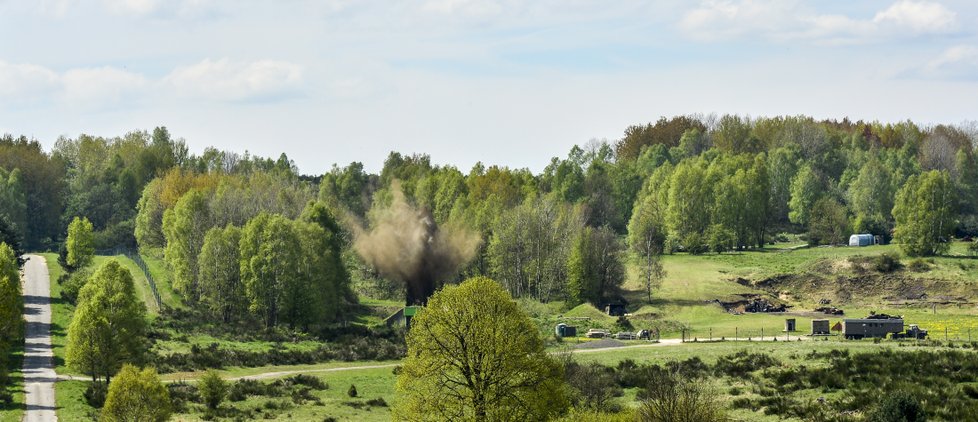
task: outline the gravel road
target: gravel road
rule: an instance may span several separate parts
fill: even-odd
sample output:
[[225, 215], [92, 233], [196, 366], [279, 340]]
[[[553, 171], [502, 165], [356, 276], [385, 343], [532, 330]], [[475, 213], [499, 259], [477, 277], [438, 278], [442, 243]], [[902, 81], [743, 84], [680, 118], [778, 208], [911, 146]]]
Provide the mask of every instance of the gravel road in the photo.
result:
[[23, 289], [25, 305], [24, 314], [26, 325], [25, 354], [23, 368], [26, 396], [26, 410], [24, 414], [24, 422], [57, 421], [55, 410], [56, 406], [54, 385], [56, 381], [50, 332], [51, 316], [49, 275], [44, 257], [29, 254], [24, 267], [24, 284]]

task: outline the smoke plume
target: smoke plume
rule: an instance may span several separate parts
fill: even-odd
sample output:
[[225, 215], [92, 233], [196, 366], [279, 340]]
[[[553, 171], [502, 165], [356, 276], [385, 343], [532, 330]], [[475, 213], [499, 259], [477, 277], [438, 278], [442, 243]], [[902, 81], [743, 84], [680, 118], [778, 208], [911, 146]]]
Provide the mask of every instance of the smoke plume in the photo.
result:
[[424, 305], [440, 283], [455, 277], [460, 269], [473, 259], [482, 240], [477, 233], [449, 225], [439, 228], [429, 210], [415, 208], [406, 201], [399, 185], [395, 182], [391, 187], [393, 198], [391, 205], [374, 215], [372, 227], [368, 229], [353, 223], [355, 237], [354, 248], [361, 257], [384, 276], [404, 283], [407, 290], [406, 299], [407, 305]]

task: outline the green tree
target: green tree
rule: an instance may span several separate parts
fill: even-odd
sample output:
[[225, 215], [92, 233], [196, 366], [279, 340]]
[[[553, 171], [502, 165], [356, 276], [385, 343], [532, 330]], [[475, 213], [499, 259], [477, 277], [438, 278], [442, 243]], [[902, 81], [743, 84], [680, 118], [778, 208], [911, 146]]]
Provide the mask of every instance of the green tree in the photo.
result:
[[947, 173], [939, 170], [933, 170], [919, 175], [911, 176], [897, 194], [893, 213], [896, 223], [894, 231], [896, 239], [905, 253], [910, 256], [924, 256], [945, 253], [950, 247], [950, 243], [955, 223], [957, 201], [954, 187]]
[[92, 376], [94, 383], [103, 377], [107, 380], [126, 363], [140, 362], [145, 348], [146, 312], [144, 303], [136, 297], [132, 274], [116, 260], [111, 260], [99, 266], [90, 280], [80, 291], [77, 306], [68, 329], [66, 349], [66, 364], [73, 369]]
[[849, 222], [846, 207], [833, 198], [825, 197], [818, 200], [814, 205], [811, 211], [809, 221], [808, 241], [810, 245], [830, 244], [829, 245], [845, 243], [849, 233]]
[[[240, 268], [241, 278], [244, 283], [249, 303], [249, 310], [263, 319], [267, 327], [272, 327], [278, 324], [283, 313], [287, 315], [292, 312], [285, 310], [285, 299], [291, 297], [289, 288], [299, 285], [300, 273], [299, 263], [302, 258], [302, 242], [293, 229], [292, 222], [280, 216], [262, 213], [250, 221], [242, 231], [240, 245]], [[293, 302], [294, 307], [300, 305]]]
[[137, 214], [135, 220], [135, 237], [140, 248], [161, 248], [165, 246], [165, 238], [162, 231], [162, 219], [165, 208], [160, 199], [162, 191], [163, 185], [162, 179], [153, 179], [144, 188], [141, 196], [137, 204]]
[[9, 172], [0, 167], [0, 219], [4, 220], [10, 227], [10, 229], [16, 236], [18, 242], [25, 240], [27, 233], [27, 199], [23, 184], [23, 176], [19, 169], [16, 168]]
[[201, 302], [216, 315], [220, 316], [224, 322], [229, 322], [244, 315], [247, 309], [247, 303], [244, 286], [241, 280], [240, 271], [240, 247], [241, 229], [234, 226], [228, 226], [224, 228], [212, 228], [207, 232], [198, 260], [200, 275]]
[[607, 227], [595, 228], [585, 227], [578, 236], [571, 250], [567, 264], [567, 271], [568, 275], [567, 288], [569, 296], [576, 302], [588, 302], [598, 306], [615, 289], [621, 286], [624, 281], [625, 272], [621, 257], [623, 248], [620, 241], [611, 229]]
[[[5, 243], [0, 243], [0, 363], [5, 363], [2, 357], [6, 356], [10, 346], [22, 338], [24, 326], [23, 317], [23, 299], [17, 259], [12, 248]], [[7, 366], [0, 366], [0, 375], [2, 375]]]
[[393, 410], [395, 420], [427, 421], [434, 420], [516, 421], [552, 419], [564, 413], [568, 406], [567, 390], [562, 378], [562, 367], [546, 352], [537, 327], [499, 284], [488, 278], [478, 277], [467, 280], [458, 286], [447, 286], [435, 294], [412, 321], [412, 328], [407, 337], [408, 353], [397, 381], [396, 390], [400, 397]]
[[173, 272], [173, 286], [192, 302], [197, 302], [200, 296], [199, 281], [199, 268], [198, 259], [207, 231], [211, 226], [211, 217], [207, 201], [207, 197], [201, 190], [191, 190], [181, 197], [174, 208], [165, 212], [163, 220], [163, 231], [166, 239], [165, 258]]
[[696, 240], [706, 229], [710, 223], [710, 213], [714, 200], [712, 193], [712, 187], [707, 179], [704, 163], [702, 159], [682, 161], [672, 172], [669, 184], [668, 201], [666, 220], [672, 234], [682, 242], [687, 250], [693, 250], [700, 246]]
[[226, 397], [228, 393], [229, 389], [228, 383], [223, 379], [217, 371], [209, 370], [198, 380], [198, 390], [202, 399], [207, 407], [212, 410], [217, 409]]
[[149, 421], [160, 422], [168, 420], [172, 411], [169, 392], [160, 379], [155, 369], [151, 368], [140, 369], [132, 365], [127, 364], [122, 366], [114, 381], [110, 384], [105, 404], [100, 413], [100, 420], [107, 422], [138, 422]]
[[791, 195], [789, 203], [789, 220], [793, 223], [803, 225], [807, 225], [809, 221], [810, 212], [814, 204], [824, 193], [825, 188], [823, 183], [816, 171], [811, 166], [806, 164], [800, 167], [798, 171], [792, 180], [790, 191]]
[[707, 244], [710, 250], [719, 254], [731, 250], [737, 241], [735, 233], [721, 224], [714, 224], [709, 227], [704, 235]]
[[849, 203], [855, 217], [854, 229], [858, 232], [866, 232], [878, 235], [889, 236], [889, 232], [894, 195], [892, 177], [889, 170], [876, 157], [872, 157], [859, 171], [858, 175], [849, 187], [848, 191]]
[[66, 241], [66, 246], [67, 254], [66, 261], [69, 266], [73, 268], [81, 268], [90, 264], [94, 257], [95, 250], [94, 243], [93, 226], [91, 222], [86, 218], [75, 217], [72, 221], [68, 228], [68, 233]]
[[665, 243], [667, 232], [664, 219], [664, 203], [658, 200], [654, 192], [649, 192], [637, 200], [628, 227], [628, 241], [631, 249], [638, 255], [641, 264], [640, 273], [646, 292], [648, 301], [652, 302], [652, 291], [660, 285], [665, 273], [661, 261], [661, 256], [665, 249]]

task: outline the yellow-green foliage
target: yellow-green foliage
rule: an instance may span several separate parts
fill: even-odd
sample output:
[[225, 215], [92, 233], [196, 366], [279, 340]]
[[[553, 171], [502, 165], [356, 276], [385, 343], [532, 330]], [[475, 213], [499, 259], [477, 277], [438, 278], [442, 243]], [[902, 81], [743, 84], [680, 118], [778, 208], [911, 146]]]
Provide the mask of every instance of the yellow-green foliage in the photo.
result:
[[66, 241], [67, 256], [66, 261], [70, 267], [80, 268], [90, 264], [95, 254], [93, 227], [92, 223], [86, 218], [75, 217], [68, 227], [68, 235]]
[[567, 396], [560, 365], [545, 352], [543, 342], [534, 324], [499, 284], [488, 278], [476, 277], [456, 286], [449, 286], [434, 295], [414, 319], [407, 339], [408, 354], [397, 382], [398, 400], [393, 414], [396, 420], [494, 420], [502, 421], [545, 420], [561, 414], [567, 407]]
[[100, 420], [104, 422], [127, 421], [166, 421], [171, 413], [170, 399], [167, 388], [163, 385], [155, 369], [151, 368], [140, 370], [133, 365], [125, 364], [110, 385], [104, 408], [102, 409]]

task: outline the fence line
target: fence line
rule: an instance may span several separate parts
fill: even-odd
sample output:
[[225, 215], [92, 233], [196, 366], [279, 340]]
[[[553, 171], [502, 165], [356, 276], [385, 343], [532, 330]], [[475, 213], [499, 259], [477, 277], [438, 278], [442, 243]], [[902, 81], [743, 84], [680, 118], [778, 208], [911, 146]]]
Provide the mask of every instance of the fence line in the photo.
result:
[[158, 309], [163, 310], [163, 304], [154, 279], [145, 262], [142, 258], [138, 251], [131, 248], [118, 246], [110, 249], [96, 250], [97, 255], [123, 255], [132, 260], [143, 273], [149, 285]]

